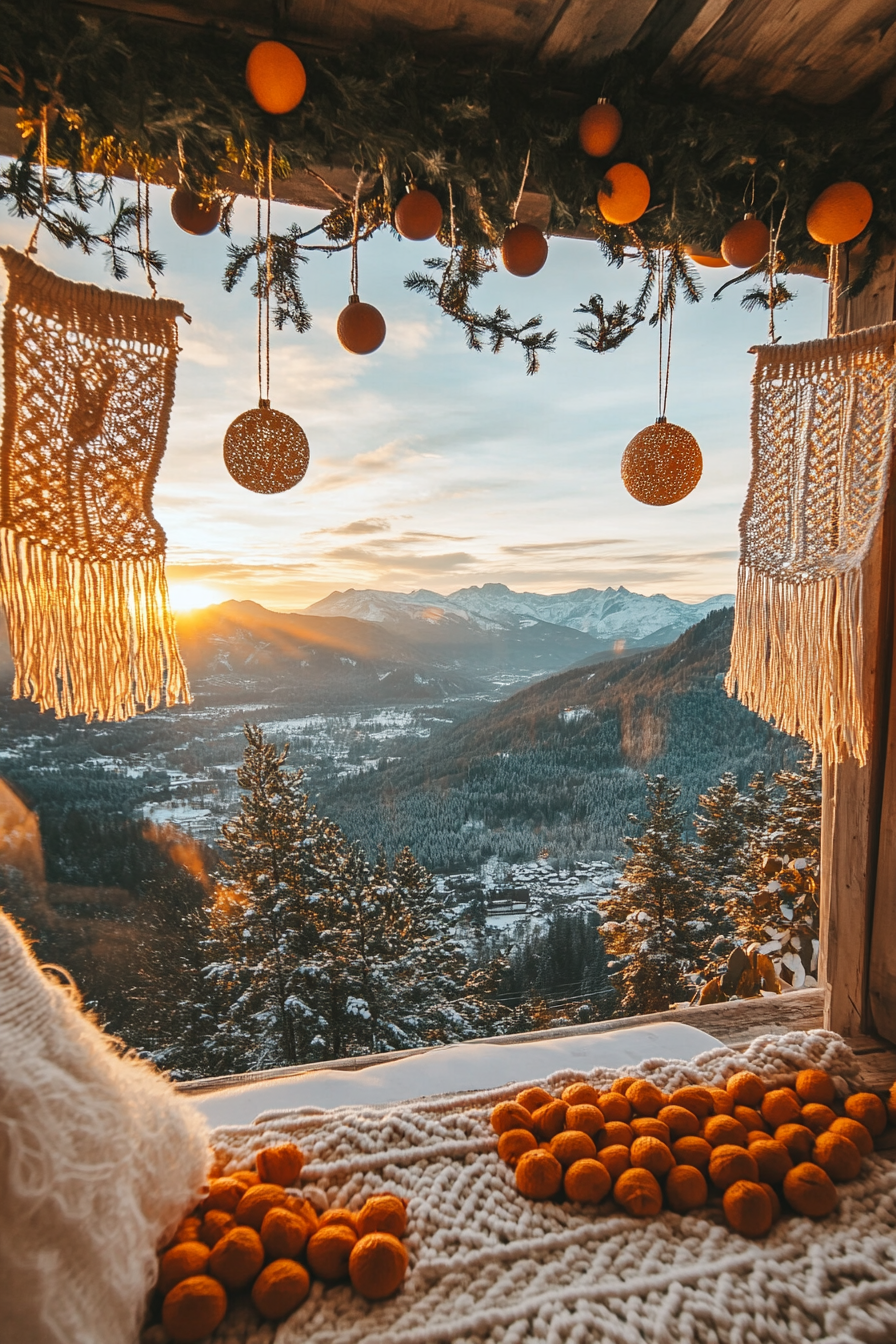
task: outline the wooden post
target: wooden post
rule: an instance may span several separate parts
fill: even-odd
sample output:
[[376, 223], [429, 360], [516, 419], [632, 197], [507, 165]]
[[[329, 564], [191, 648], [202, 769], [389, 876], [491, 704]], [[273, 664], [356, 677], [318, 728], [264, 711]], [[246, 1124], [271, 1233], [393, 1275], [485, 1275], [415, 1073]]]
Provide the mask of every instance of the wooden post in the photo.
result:
[[[896, 489], [890, 489], [882, 520], [863, 568], [864, 694], [869, 730], [869, 755], [864, 768], [853, 761], [824, 768], [820, 884], [820, 983], [825, 990], [825, 1027], [850, 1037], [873, 1029], [896, 1041], [896, 951], [877, 947], [881, 935], [896, 941], [896, 837], [892, 834], [896, 816], [896, 705], [891, 715], [891, 690], [893, 659], [893, 594], [896, 581]], [[892, 321], [896, 299], [896, 253], [881, 259], [873, 279], [861, 295], [840, 305], [840, 331], [848, 331]], [[888, 753], [888, 739], [894, 738], [894, 749]], [[838, 296], [832, 296], [832, 314]]]

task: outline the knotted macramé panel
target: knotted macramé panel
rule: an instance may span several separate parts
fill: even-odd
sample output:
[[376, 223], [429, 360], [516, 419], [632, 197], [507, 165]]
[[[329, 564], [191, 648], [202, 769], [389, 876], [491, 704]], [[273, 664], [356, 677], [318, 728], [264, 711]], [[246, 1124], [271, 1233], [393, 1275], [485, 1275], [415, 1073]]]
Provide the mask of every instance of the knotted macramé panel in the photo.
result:
[[16, 674], [13, 696], [25, 695], [60, 715], [119, 720], [164, 701], [190, 700], [186, 675], [177, 647], [164, 570], [165, 535], [151, 512], [152, 492], [164, 449], [174, 389], [179, 303], [135, 297], [61, 279], [7, 247], [0, 251], [10, 280], [3, 329], [5, 403], [0, 464], [0, 592], [7, 615]]
[[752, 478], [741, 521], [741, 553], [728, 691], [785, 732], [804, 737], [827, 761], [842, 761], [851, 756], [864, 764], [868, 737], [862, 701], [862, 568], [883, 510], [889, 478], [894, 423], [896, 322], [842, 336], [791, 346], [759, 347], [754, 381]]

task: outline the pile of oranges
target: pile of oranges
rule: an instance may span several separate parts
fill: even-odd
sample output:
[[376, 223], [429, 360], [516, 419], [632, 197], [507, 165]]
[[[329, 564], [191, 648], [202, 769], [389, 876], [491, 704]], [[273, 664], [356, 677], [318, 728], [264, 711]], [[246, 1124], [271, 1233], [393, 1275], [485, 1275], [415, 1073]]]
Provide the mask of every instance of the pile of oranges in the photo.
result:
[[896, 1124], [896, 1082], [886, 1104], [878, 1094], [862, 1091], [839, 1102], [832, 1077], [820, 1069], [806, 1069], [796, 1074], [793, 1087], [768, 1087], [758, 1075], [744, 1070], [729, 1078], [725, 1088], [688, 1086], [667, 1095], [648, 1080], [622, 1077], [604, 1094], [585, 1082], [570, 1084], [558, 1099], [541, 1087], [528, 1088], [492, 1109], [491, 1119], [501, 1158], [515, 1168], [517, 1189], [528, 1198], [547, 1199], [562, 1195], [571, 1201], [598, 1204], [609, 1195], [628, 1213], [642, 1217], [657, 1215], [665, 1207], [684, 1214], [720, 1198], [727, 1224], [744, 1236], [763, 1236], [781, 1214], [781, 1197], [794, 1212], [816, 1218], [829, 1214], [839, 1201], [835, 1183], [853, 1180], [890, 1121]]
[[258, 1312], [269, 1321], [281, 1320], [301, 1305], [310, 1292], [312, 1277], [332, 1285], [348, 1278], [355, 1290], [371, 1301], [388, 1297], [402, 1282], [408, 1269], [408, 1254], [401, 1240], [407, 1226], [405, 1202], [390, 1193], [372, 1196], [358, 1212], [336, 1207], [319, 1215], [311, 1203], [288, 1189], [298, 1181], [304, 1161], [300, 1148], [288, 1143], [260, 1150], [255, 1168], [211, 1178], [207, 1196], [180, 1225], [172, 1241], [160, 1254], [157, 1290], [162, 1297], [161, 1319], [173, 1344], [193, 1344], [215, 1330], [227, 1311], [228, 1295], [248, 1291]]

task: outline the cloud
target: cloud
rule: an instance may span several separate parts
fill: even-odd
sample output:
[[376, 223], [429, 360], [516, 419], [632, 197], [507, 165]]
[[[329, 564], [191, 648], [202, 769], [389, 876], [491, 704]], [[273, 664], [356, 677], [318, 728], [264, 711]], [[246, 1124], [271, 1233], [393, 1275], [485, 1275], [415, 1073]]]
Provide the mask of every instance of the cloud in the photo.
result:
[[523, 556], [547, 555], [554, 553], [561, 555], [567, 553], [588, 550], [593, 548], [627, 544], [627, 539], [621, 538], [603, 538], [591, 540], [548, 543], [530, 543], [500, 546], [500, 551], [505, 554]]
[[435, 323], [418, 319], [392, 319], [388, 322], [387, 337], [388, 347], [406, 356], [415, 356], [423, 352], [430, 343], [434, 335]]
[[470, 541], [476, 539], [472, 536], [457, 536], [453, 535], [422, 531], [407, 531], [402, 534], [402, 540], [415, 543], [420, 540], [450, 540], [458, 542]]
[[338, 528], [326, 529], [333, 535], [362, 535], [380, 532], [387, 532], [391, 530], [391, 524], [387, 519], [369, 518], [355, 521]]
[[328, 551], [325, 558], [334, 561], [347, 561], [361, 564], [369, 568], [432, 573], [450, 572], [480, 563], [476, 557], [466, 552], [457, 552], [426, 556], [397, 554], [392, 551], [372, 546], [347, 546]]
[[321, 459], [317, 466], [324, 469], [323, 474], [306, 487], [306, 494], [335, 490], [347, 485], [357, 485], [359, 477], [374, 477], [400, 474], [413, 464], [435, 460], [438, 455], [430, 453], [422, 453], [411, 448], [402, 439], [395, 439], [369, 451], [356, 454], [346, 463], [331, 459]]

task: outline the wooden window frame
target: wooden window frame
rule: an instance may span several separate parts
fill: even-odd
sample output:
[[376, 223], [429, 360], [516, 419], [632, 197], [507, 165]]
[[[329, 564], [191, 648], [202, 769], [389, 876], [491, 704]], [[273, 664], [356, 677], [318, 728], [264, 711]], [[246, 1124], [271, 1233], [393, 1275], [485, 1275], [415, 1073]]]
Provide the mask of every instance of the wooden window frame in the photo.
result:
[[[896, 584], [896, 486], [891, 482], [882, 518], [863, 569], [864, 693], [870, 740], [867, 764], [861, 768], [855, 761], [823, 768], [820, 892], [820, 941], [819, 982], [824, 990], [824, 1025], [849, 1038], [870, 1032], [896, 1042], [896, 679], [894, 675], [894, 588]], [[829, 329], [848, 331], [889, 322], [896, 318], [896, 250], [881, 258], [870, 285], [853, 301], [831, 296]], [[840, 274], [846, 274], [848, 259], [842, 256]]]

